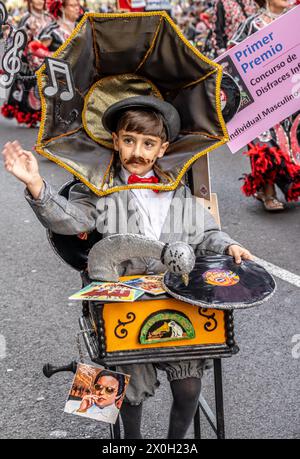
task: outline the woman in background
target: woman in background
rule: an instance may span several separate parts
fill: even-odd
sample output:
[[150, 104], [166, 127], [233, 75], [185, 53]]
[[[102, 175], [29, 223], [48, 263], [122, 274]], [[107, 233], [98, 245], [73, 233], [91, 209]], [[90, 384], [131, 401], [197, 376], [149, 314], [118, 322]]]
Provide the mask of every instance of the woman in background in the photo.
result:
[[[284, 204], [276, 198], [276, 184], [284, 194], [286, 201], [297, 201], [300, 195], [300, 111], [279, 123], [267, 131], [263, 133], [256, 139], [248, 145], [248, 151], [246, 154], [250, 157], [251, 169], [251, 174], [244, 174], [244, 183], [242, 190], [246, 196], [253, 196], [263, 203], [265, 209], [269, 211], [279, 211], [285, 208]], [[258, 13], [247, 19], [239, 28], [229, 44], [233, 45], [238, 44], [252, 34], [266, 26], [286, 12], [290, 5], [289, 0], [257, 0], [261, 7]]]
[[253, 0], [216, 0], [214, 8], [214, 13], [212, 19], [212, 35], [211, 46], [212, 44], [211, 54], [212, 58], [220, 55], [224, 53], [228, 47], [230, 41], [240, 25], [244, 23], [248, 18], [257, 12], [258, 8], [257, 2]]
[[27, 36], [27, 44], [22, 56], [22, 67], [20, 73], [16, 78], [10, 90], [8, 99], [1, 108], [2, 115], [10, 119], [15, 118], [19, 124], [24, 124], [28, 127], [35, 127], [38, 123], [40, 119], [40, 100], [36, 83], [35, 72], [42, 63], [44, 58], [48, 53], [46, 48], [42, 49], [37, 53], [32, 45], [37, 38], [41, 30], [51, 23], [53, 19], [51, 17], [45, 9], [45, 0], [27, 0], [28, 10], [20, 20], [17, 29], [21, 29], [25, 31]]
[[56, 51], [70, 36], [83, 12], [80, 5], [79, 0], [47, 0], [47, 6], [49, 13], [54, 17], [54, 21], [42, 30], [40, 32], [38, 38], [48, 48], [50, 52]]

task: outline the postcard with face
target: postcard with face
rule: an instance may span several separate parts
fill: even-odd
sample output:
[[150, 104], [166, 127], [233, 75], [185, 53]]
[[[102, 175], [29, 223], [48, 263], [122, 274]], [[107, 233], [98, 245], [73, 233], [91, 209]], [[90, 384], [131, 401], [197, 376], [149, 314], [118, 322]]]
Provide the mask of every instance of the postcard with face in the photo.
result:
[[96, 367], [80, 363], [77, 367], [77, 369], [65, 407], [64, 412], [112, 424], [116, 422], [126, 391], [127, 386], [131, 377], [125, 374], [107, 370], [103, 367]]

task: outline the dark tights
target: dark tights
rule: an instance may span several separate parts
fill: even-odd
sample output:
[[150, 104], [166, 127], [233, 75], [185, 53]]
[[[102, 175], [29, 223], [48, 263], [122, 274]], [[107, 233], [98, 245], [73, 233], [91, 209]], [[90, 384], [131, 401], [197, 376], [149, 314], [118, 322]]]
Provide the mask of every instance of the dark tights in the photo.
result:
[[171, 410], [169, 424], [168, 439], [183, 439], [192, 421], [196, 411], [201, 390], [201, 379], [197, 378], [188, 378], [181, 380], [175, 380], [171, 382], [171, 388], [173, 396], [173, 402]]
[[[189, 378], [185, 379], [172, 381], [170, 384], [173, 397], [173, 402], [170, 414], [168, 437], [168, 439], [183, 439], [194, 417], [198, 404], [201, 388], [201, 379], [197, 378]], [[142, 404], [136, 406], [132, 406], [125, 402], [124, 402], [121, 409], [121, 415], [124, 427], [124, 435], [125, 439], [135, 439], [142, 438], [141, 433]]]
[[137, 439], [142, 438], [140, 428], [141, 428], [142, 408], [143, 404], [137, 405], [138, 406], [133, 406], [125, 402], [123, 402], [120, 412], [124, 428], [124, 439]]

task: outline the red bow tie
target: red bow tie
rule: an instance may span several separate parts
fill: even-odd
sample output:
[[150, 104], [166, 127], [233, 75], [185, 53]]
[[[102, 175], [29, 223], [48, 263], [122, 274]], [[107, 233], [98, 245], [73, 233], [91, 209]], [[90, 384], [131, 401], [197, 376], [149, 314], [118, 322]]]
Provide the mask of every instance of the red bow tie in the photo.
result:
[[[141, 183], [158, 183], [159, 181], [159, 179], [155, 176], [154, 175], [150, 177], [146, 178], [140, 177], [135, 174], [131, 174], [128, 178], [128, 184]], [[151, 190], [157, 193], [160, 191], [158, 190]]]

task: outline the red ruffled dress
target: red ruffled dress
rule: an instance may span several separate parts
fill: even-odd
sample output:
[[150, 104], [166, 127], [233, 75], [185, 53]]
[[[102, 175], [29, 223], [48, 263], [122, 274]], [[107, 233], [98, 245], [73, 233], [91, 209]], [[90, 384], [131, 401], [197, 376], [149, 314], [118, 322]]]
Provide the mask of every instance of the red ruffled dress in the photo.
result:
[[1, 112], [3, 116], [10, 119], [15, 118], [19, 124], [25, 124], [29, 127], [35, 127], [40, 120], [41, 116], [41, 106], [35, 76], [35, 72], [42, 64], [45, 57], [50, 54], [47, 48], [42, 43], [34, 41], [41, 30], [53, 21], [52, 17], [47, 12], [39, 13], [32, 13], [28, 12], [22, 18], [17, 28], [24, 30], [27, 35], [27, 45], [22, 56], [22, 67], [20, 73], [16, 78], [10, 90], [8, 99], [1, 108]]

